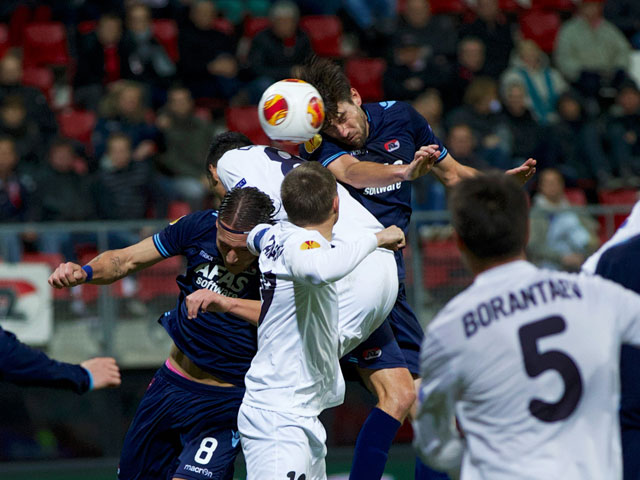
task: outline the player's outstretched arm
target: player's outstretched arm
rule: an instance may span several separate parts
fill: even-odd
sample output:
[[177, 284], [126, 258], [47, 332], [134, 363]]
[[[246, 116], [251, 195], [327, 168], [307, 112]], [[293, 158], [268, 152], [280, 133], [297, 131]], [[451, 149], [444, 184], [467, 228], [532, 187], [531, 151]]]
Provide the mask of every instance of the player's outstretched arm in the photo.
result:
[[[432, 171], [441, 183], [447, 187], [451, 187], [464, 178], [472, 177], [481, 173], [474, 168], [463, 165], [458, 162], [448, 153], [443, 160], [433, 166]], [[524, 184], [536, 173], [536, 160], [530, 158], [520, 166], [504, 172], [509, 175], [512, 175]]]
[[72, 262], [61, 264], [50, 276], [48, 281], [51, 286], [58, 289], [71, 287], [88, 282], [101, 285], [110, 284], [130, 274], [148, 267], [164, 259], [160, 254], [154, 244], [152, 237], [148, 237], [137, 244], [121, 249], [106, 251], [94, 258], [87, 264], [93, 277], [89, 279], [88, 269]]
[[120, 386], [121, 382], [121, 378], [120, 371], [115, 359], [110, 357], [97, 357], [85, 361], [81, 363], [81, 366], [91, 373], [92, 381], [92, 389], [95, 390], [106, 388], [114, 388]]
[[507, 170], [505, 173], [513, 176], [523, 185], [530, 179], [532, 178], [536, 171], [536, 166], [537, 162], [534, 158], [529, 158], [520, 166], [513, 169]]
[[185, 300], [189, 319], [196, 318], [200, 312], [210, 312], [229, 313], [239, 317], [252, 324], [257, 326], [260, 313], [261, 303], [259, 300], [242, 299], [227, 297], [207, 289], [200, 289], [187, 296]]

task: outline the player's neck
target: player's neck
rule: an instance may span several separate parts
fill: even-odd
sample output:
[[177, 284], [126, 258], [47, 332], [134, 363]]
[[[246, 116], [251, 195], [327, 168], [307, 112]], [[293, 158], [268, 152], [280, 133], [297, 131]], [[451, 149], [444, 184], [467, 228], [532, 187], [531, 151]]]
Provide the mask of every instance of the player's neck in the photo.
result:
[[466, 262], [469, 268], [472, 272], [475, 277], [484, 272], [493, 268], [510, 263], [516, 261], [522, 260], [526, 260], [526, 256], [524, 252], [520, 253], [520, 254], [503, 258], [497, 259], [486, 260], [475, 258], [467, 257]]
[[332, 241], [333, 227], [335, 223], [334, 219], [331, 217], [324, 222], [317, 224], [310, 225], [306, 225], [302, 228], [309, 230], [313, 230], [318, 231], [328, 242]]

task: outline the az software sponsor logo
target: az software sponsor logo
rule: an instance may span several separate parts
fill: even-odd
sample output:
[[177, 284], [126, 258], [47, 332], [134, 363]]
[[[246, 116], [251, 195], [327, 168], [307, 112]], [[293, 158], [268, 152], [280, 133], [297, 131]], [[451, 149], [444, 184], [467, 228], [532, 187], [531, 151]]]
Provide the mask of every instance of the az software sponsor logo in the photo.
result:
[[184, 470], [200, 474], [206, 477], [211, 478], [213, 477], [213, 472], [208, 470], [207, 468], [194, 466], [189, 464], [184, 465]]

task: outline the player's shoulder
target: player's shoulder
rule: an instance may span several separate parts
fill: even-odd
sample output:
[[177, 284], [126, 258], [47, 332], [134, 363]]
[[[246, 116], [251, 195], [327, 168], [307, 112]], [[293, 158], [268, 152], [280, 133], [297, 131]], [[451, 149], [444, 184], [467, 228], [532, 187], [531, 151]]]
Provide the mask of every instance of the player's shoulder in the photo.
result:
[[264, 153], [264, 146], [256, 145], [249, 145], [226, 151], [218, 160], [217, 167], [219, 169], [221, 168], [226, 170], [231, 169], [239, 163], [250, 161], [260, 156]]
[[386, 119], [401, 118], [405, 118], [407, 113], [411, 112], [414, 110], [412, 106], [406, 102], [402, 101], [391, 100], [385, 101], [364, 104], [364, 108], [368, 115], [373, 117], [378, 116]]
[[217, 227], [216, 226], [218, 216], [218, 212], [215, 210], [209, 209], [207, 210], [202, 210], [190, 213], [173, 220], [170, 222], [170, 226], [195, 231], [215, 231]]

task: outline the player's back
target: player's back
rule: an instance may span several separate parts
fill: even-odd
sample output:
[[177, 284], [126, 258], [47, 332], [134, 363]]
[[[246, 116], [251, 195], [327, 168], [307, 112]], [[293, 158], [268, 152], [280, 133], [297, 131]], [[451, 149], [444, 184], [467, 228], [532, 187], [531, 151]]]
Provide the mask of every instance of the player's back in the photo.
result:
[[621, 341], [637, 343], [640, 339], [640, 298], [610, 282], [601, 279], [541, 270], [523, 260], [496, 267], [479, 275], [471, 287], [451, 301], [429, 327], [423, 361], [428, 370], [430, 361], [443, 370], [441, 375], [458, 386], [456, 414], [468, 443], [462, 469], [463, 480], [488, 479], [584, 480], [591, 479], [616, 479], [621, 477], [621, 456], [617, 413], [619, 398], [619, 354]]

